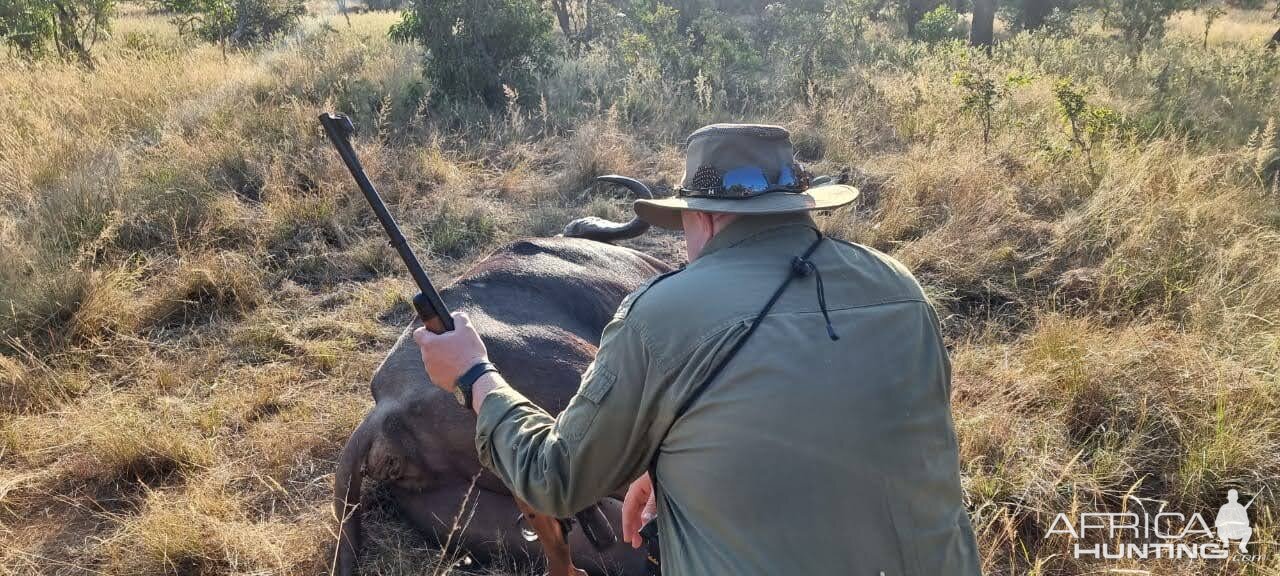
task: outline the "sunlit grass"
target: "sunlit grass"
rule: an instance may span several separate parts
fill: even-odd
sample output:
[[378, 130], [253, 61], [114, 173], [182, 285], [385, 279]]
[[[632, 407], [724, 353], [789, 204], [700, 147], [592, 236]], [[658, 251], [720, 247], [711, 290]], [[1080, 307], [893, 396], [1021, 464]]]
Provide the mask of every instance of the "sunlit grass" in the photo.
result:
[[[1264, 10], [1231, 10], [1213, 22], [1209, 30], [1208, 41], [1210, 45], [1233, 44], [1260, 45], [1270, 38], [1280, 26], [1280, 21], [1271, 18], [1272, 10], [1269, 8]], [[1183, 11], [1173, 16], [1168, 23], [1170, 36], [1199, 42], [1204, 40], [1205, 24], [1205, 11]]]

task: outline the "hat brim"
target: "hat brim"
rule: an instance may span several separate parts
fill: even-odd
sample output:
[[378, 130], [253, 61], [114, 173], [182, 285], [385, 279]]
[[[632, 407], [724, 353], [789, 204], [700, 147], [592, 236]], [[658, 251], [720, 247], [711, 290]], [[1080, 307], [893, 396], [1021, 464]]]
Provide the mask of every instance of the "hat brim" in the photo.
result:
[[750, 215], [781, 214], [833, 209], [850, 203], [858, 197], [859, 189], [838, 183], [811, 188], [801, 193], [769, 193], [749, 198], [739, 199], [689, 198], [675, 197], [656, 199], [638, 199], [633, 204], [633, 209], [640, 219], [653, 225], [672, 230], [682, 230], [681, 212], [688, 211]]

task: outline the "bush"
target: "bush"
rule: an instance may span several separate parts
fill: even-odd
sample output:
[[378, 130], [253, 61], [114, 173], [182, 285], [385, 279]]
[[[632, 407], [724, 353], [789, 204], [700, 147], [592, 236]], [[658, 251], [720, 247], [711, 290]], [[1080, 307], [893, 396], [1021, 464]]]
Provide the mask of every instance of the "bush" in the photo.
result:
[[962, 38], [963, 32], [959, 25], [959, 15], [949, 5], [943, 4], [925, 14], [916, 25], [915, 34], [917, 39], [930, 43]]
[[94, 43], [103, 37], [109, 28], [109, 20], [115, 9], [115, 0], [6, 0], [0, 3], [0, 39], [26, 57], [33, 58], [44, 54], [51, 44], [64, 60], [76, 60], [87, 65], [93, 64], [90, 51]]
[[176, 13], [174, 20], [182, 33], [194, 33], [204, 40], [221, 44], [224, 48], [229, 44], [239, 48], [267, 41], [280, 34], [292, 31], [306, 12], [304, 0], [158, 0], [163, 9]]
[[[1082, 4], [1081, 0], [1014, 0], [1006, 2], [998, 2], [1002, 19], [1009, 23], [1014, 30], [1036, 30], [1046, 26], [1054, 26], [1066, 17]], [[1112, 0], [1091, 0], [1095, 3], [1107, 2]]]
[[1166, 20], [1174, 13], [1194, 6], [1194, 0], [1129, 0], [1119, 3], [1115, 15], [1116, 27], [1120, 29], [1127, 44], [1133, 49], [1139, 49], [1149, 40], [1155, 40], [1163, 38]]
[[399, 10], [405, 5], [405, 0], [365, 0], [365, 6], [370, 10], [383, 10], [388, 11], [395, 10]]
[[1058, 107], [1059, 115], [1073, 147], [1085, 157], [1090, 174], [1095, 174], [1094, 156], [1093, 152], [1097, 144], [1109, 134], [1121, 127], [1124, 118], [1115, 111], [1107, 107], [1095, 105], [1087, 101], [1089, 90], [1076, 84], [1069, 79], [1061, 79], [1054, 85], [1053, 94]]
[[[624, 102], [624, 113], [634, 118], [648, 115], [636, 112], [664, 106], [655, 95], [692, 99], [704, 110], [721, 110], [726, 103], [744, 100], [761, 92], [763, 55], [771, 37], [767, 26], [761, 27], [720, 11], [707, 8], [690, 7], [685, 13], [663, 2], [636, 3], [626, 15], [617, 35], [622, 41], [610, 51], [619, 55], [629, 73], [628, 95]], [[769, 7], [762, 23], [778, 22], [777, 7]], [[799, 13], [804, 8], [786, 7], [788, 11]], [[648, 84], [640, 90], [639, 82]]]
[[866, 28], [866, 13], [853, 3], [801, 3], [771, 4], [765, 9], [766, 25], [764, 32], [769, 41], [767, 48], [770, 57], [792, 64], [784, 67], [786, 77], [796, 83], [802, 92], [807, 91], [816, 80], [845, 69], [856, 55], [856, 44]]
[[507, 86], [522, 94], [534, 94], [533, 84], [538, 74], [548, 68], [555, 49], [550, 18], [535, 0], [415, 0], [390, 33], [398, 40], [415, 40], [426, 48], [425, 73], [436, 89], [445, 95], [461, 99], [479, 96], [492, 108], [505, 103], [503, 86]]

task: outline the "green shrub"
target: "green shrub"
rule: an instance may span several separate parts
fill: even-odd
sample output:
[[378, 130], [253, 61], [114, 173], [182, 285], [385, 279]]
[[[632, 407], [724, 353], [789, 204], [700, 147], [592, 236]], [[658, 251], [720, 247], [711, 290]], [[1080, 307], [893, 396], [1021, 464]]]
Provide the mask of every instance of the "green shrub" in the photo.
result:
[[[1013, 0], [998, 2], [1000, 15], [1003, 20], [1009, 23], [1014, 30], [1037, 30], [1043, 27], [1052, 27], [1058, 25], [1084, 2], [1080, 0]], [[1085, 2], [1104, 3], [1113, 0], [1085, 0]]]
[[845, 69], [856, 56], [857, 42], [865, 31], [867, 14], [865, 8], [853, 2], [800, 2], [771, 4], [766, 8], [764, 37], [768, 40], [767, 51], [775, 62], [783, 62], [784, 78], [803, 93], [807, 92], [818, 78], [829, 76]]
[[1076, 84], [1069, 79], [1062, 79], [1055, 84], [1053, 93], [1058, 106], [1059, 114], [1074, 148], [1086, 158], [1090, 174], [1096, 174], [1093, 153], [1096, 145], [1109, 134], [1121, 127], [1124, 118], [1117, 112], [1109, 108], [1092, 104], [1087, 101], [1089, 90]]
[[1032, 78], [1019, 74], [1011, 74], [1002, 82], [997, 82], [985, 70], [967, 69], [955, 73], [952, 78], [952, 83], [962, 89], [963, 98], [960, 111], [971, 115], [978, 120], [982, 128], [983, 149], [984, 153], [988, 150], [994, 125], [993, 117], [997, 104], [1009, 94], [1013, 88], [1025, 86], [1031, 82]]
[[959, 15], [948, 4], [943, 4], [926, 13], [916, 25], [915, 30], [916, 38], [925, 42], [932, 43], [962, 38], [964, 33], [959, 24]]
[[175, 13], [174, 21], [182, 33], [193, 33], [202, 39], [222, 45], [224, 49], [228, 45], [243, 47], [267, 41], [282, 33], [287, 33], [295, 29], [306, 10], [304, 0], [159, 0], [159, 4], [163, 9]]
[[535, 0], [415, 0], [391, 31], [392, 37], [403, 41], [416, 40], [426, 49], [425, 72], [434, 89], [447, 96], [462, 99], [479, 96], [491, 107], [501, 106], [505, 101], [503, 86], [508, 86], [523, 94], [532, 95], [534, 82], [539, 74], [547, 69], [555, 50], [551, 20]]
[[694, 101], [701, 112], [722, 110], [730, 102], [739, 102], [760, 94], [765, 85], [764, 50], [770, 39], [765, 22], [773, 22], [767, 14], [774, 8], [768, 9], [764, 20], [738, 18], [719, 10], [690, 6], [685, 13], [664, 2], [637, 2], [619, 21], [618, 43], [609, 50], [621, 60], [619, 68], [626, 71], [628, 81], [622, 103], [624, 115], [640, 121], [666, 109], [672, 100]]
[[92, 65], [91, 49], [93, 45], [109, 31], [109, 21], [115, 10], [115, 0], [5, 0], [0, 3], [0, 39], [26, 57], [33, 58], [45, 54], [51, 45], [64, 60], [76, 60], [87, 65]]
[[1193, 7], [1195, 0], [1127, 0], [1118, 3], [1115, 15], [1115, 25], [1121, 32], [1127, 44], [1134, 50], [1140, 49], [1146, 42], [1163, 38], [1166, 20], [1175, 12]]

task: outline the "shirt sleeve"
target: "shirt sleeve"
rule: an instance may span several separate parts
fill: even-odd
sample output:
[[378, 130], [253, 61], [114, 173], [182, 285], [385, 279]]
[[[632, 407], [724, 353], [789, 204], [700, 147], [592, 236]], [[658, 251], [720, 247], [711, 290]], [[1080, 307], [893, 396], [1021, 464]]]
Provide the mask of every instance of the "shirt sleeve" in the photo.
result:
[[520, 498], [541, 512], [564, 518], [584, 508], [640, 476], [661, 441], [664, 406], [661, 401], [665, 377], [646, 345], [641, 330], [616, 317], [604, 330], [597, 356], [582, 376], [581, 387], [558, 418], [554, 418], [509, 386], [503, 385], [486, 395], [478, 417], [476, 443], [480, 462], [500, 478]]

